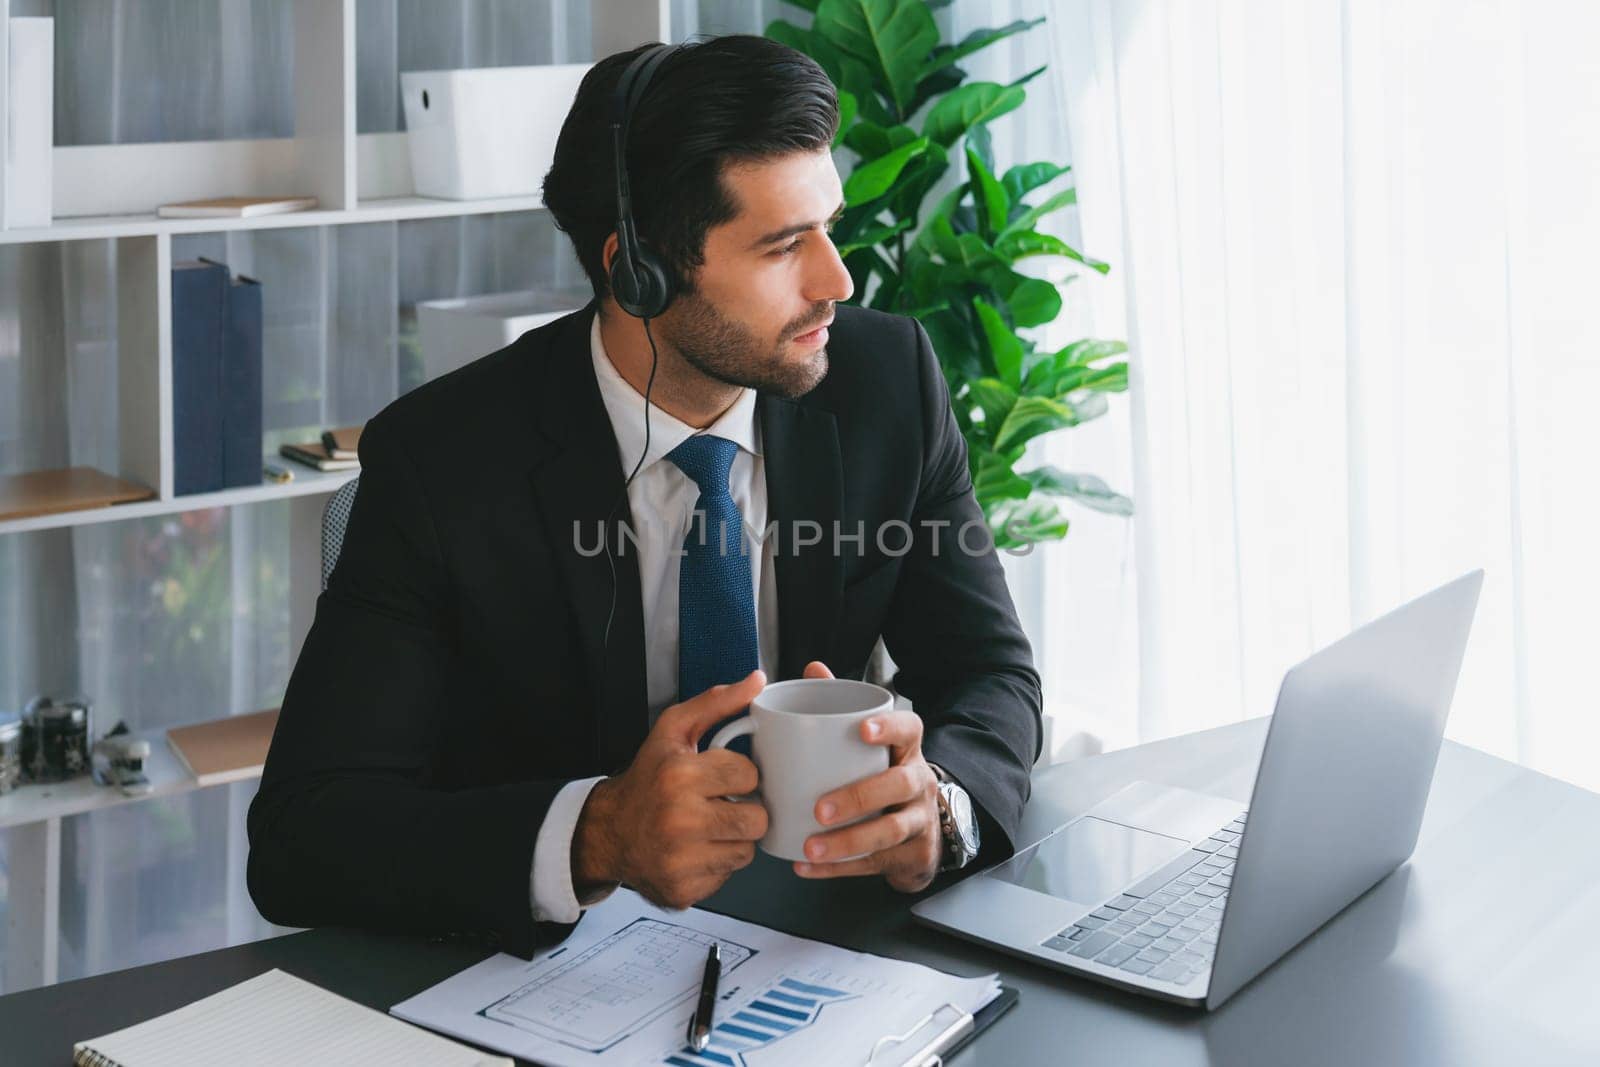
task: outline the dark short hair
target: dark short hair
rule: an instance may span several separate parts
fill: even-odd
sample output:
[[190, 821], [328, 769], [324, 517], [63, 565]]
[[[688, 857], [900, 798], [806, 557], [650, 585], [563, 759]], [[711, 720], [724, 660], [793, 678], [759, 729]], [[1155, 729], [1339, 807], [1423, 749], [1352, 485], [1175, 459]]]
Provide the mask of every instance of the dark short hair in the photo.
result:
[[[736, 217], [741, 207], [720, 180], [725, 163], [763, 163], [797, 152], [828, 149], [840, 123], [836, 91], [824, 70], [809, 56], [774, 40], [755, 35], [726, 35], [691, 41], [660, 64], [631, 120], [627, 160], [634, 217], [640, 240], [664, 259], [680, 293], [692, 290], [692, 273], [703, 264], [706, 231]], [[602, 255], [606, 238], [617, 228], [610, 104], [612, 91], [630, 62], [651, 43], [601, 59], [585, 75], [559, 135], [552, 164], [543, 181], [543, 196], [558, 228], [568, 235], [598, 299], [610, 292]]]

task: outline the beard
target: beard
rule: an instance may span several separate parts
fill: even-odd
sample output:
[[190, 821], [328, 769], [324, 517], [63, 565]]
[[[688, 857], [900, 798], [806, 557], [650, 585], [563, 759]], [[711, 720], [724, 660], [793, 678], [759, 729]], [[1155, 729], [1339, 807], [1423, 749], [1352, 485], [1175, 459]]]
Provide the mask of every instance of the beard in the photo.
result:
[[811, 322], [786, 331], [775, 347], [723, 313], [697, 292], [680, 293], [674, 305], [676, 313], [670, 320], [662, 319], [663, 337], [668, 340], [690, 366], [710, 378], [732, 386], [777, 394], [793, 400], [813, 390], [826, 374], [829, 366], [826, 346], [813, 350], [786, 351], [792, 338], [824, 321], [822, 315], [810, 315]]

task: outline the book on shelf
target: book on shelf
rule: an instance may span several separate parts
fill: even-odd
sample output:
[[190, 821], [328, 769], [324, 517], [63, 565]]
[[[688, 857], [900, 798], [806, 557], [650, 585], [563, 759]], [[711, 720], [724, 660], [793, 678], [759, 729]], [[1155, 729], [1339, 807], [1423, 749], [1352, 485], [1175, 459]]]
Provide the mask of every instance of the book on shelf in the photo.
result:
[[161, 205], [156, 213], [163, 218], [243, 218], [294, 212], [313, 209], [318, 205], [317, 197], [223, 197]]
[[248, 277], [232, 275], [226, 265], [202, 258], [173, 264], [171, 281], [174, 468], [174, 492], [183, 495], [261, 484], [263, 296], [260, 283]]
[[279, 454], [300, 463], [324, 472], [331, 472], [360, 469], [359, 458], [336, 458], [330, 455], [321, 441], [312, 442], [284, 444], [280, 446]]
[[168, 745], [200, 786], [205, 786], [256, 777], [261, 773], [280, 710], [273, 709], [187, 726], [167, 730]]
[[321, 440], [330, 457], [334, 459], [357, 459], [359, 442], [363, 427], [357, 426], [327, 430], [323, 432]]

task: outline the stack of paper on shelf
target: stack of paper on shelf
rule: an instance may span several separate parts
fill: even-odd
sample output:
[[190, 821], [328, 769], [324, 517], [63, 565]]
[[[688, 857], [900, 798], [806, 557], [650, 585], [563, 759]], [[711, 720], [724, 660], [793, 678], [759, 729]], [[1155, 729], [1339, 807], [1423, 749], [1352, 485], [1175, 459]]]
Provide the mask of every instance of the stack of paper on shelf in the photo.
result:
[[162, 205], [158, 208], [157, 215], [163, 218], [204, 218], [223, 217], [242, 218], [296, 212], [315, 208], [318, 204], [317, 197], [224, 197]]

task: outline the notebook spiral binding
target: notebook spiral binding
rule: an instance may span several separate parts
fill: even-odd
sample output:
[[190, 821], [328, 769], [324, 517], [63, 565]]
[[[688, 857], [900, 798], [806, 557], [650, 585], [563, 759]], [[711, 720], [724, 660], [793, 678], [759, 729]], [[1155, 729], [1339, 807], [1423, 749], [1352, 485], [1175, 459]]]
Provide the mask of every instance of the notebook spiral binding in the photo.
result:
[[74, 1067], [120, 1067], [119, 1063], [86, 1047], [77, 1051], [73, 1058]]

